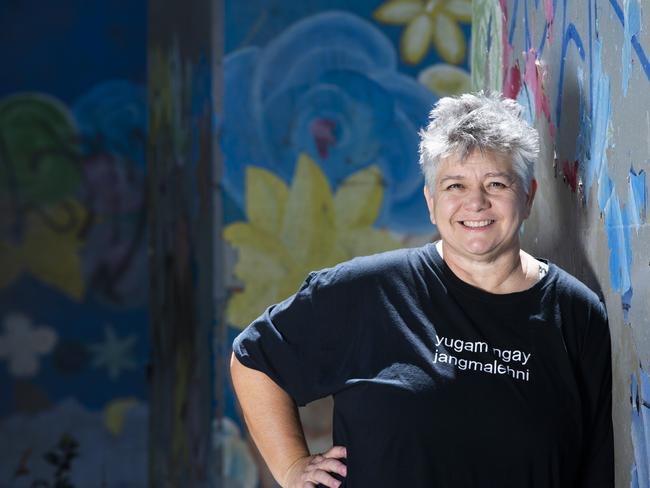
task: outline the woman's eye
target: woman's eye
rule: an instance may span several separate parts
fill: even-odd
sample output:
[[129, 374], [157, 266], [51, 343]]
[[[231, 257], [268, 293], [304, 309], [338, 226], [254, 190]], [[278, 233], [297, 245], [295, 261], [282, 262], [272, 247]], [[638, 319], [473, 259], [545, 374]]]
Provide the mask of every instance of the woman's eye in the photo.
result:
[[491, 188], [499, 189], [507, 187], [506, 186], [505, 184], [501, 182], [495, 181], [496, 182], [491, 182], [487, 185]]

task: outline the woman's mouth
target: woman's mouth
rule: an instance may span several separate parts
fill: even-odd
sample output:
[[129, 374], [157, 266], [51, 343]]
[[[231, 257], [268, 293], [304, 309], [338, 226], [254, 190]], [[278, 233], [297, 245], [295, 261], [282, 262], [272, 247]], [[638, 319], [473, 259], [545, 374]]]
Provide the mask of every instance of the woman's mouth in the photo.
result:
[[469, 228], [476, 229], [484, 228], [490, 225], [496, 221], [494, 220], [468, 220], [464, 221], [459, 222], [464, 226]]

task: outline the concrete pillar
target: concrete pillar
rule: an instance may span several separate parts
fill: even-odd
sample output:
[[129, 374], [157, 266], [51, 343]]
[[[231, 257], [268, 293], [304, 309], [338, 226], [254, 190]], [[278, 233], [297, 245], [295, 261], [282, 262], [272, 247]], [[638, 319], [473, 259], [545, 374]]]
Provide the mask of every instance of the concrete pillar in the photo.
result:
[[220, 2], [156, 0], [149, 3], [148, 65], [149, 115], [148, 152], [148, 183], [151, 331], [150, 463], [149, 467], [150, 487], [209, 487], [222, 469], [216, 461], [221, 458], [211, 451], [212, 419], [221, 417], [214, 407], [213, 395], [222, 390], [223, 368], [212, 366], [213, 344], [222, 342], [217, 328], [219, 261], [220, 208], [217, 187], [219, 162], [217, 156], [215, 137], [215, 101], [221, 101], [218, 77], [220, 50]]

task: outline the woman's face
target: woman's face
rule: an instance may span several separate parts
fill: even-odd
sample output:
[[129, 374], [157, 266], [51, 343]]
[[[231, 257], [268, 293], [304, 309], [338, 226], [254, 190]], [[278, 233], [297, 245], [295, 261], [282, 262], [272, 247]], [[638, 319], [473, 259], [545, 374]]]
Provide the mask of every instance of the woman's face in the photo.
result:
[[491, 260], [508, 251], [519, 250], [519, 241], [518, 232], [521, 224], [529, 215], [536, 188], [536, 181], [532, 180], [528, 194], [516, 174], [508, 156], [496, 153], [475, 151], [462, 162], [454, 154], [441, 160], [436, 173], [435, 190], [432, 196], [425, 186], [425, 195], [429, 209], [431, 220], [437, 227], [444, 243], [455, 252], [468, 258], [484, 260]]

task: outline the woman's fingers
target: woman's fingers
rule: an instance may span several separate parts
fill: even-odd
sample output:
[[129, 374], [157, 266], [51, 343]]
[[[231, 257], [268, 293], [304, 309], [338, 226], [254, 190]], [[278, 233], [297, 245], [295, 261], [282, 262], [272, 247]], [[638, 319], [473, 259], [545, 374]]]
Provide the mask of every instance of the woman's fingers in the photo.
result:
[[[313, 456], [309, 464], [305, 469], [305, 473], [308, 483], [320, 484], [332, 488], [338, 488], [342, 483], [335, 478], [329, 473], [336, 473], [344, 477], [347, 475], [347, 466], [338, 459], [346, 456], [345, 448], [341, 446], [336, 446], [322, 454]], [[307, 484], [304, 486], [308, 487], [311, 485]]]
[[343, 458], [347, 457], [347, 452], [345, 447], [343, 446], [333, 446], [333, 447], [329, 449], [329, 450], [322, 454], [323, 457], [330, 458]]
[[339, 459], [346, 458], [347, 454], [345, 446], [334, 446], [327, 451], [321, 454], [309, 456], [296, 461], [289, 469], [288, 475], [286, 477], [287, 487], [313, 488], [319, 484], [331, 488], [339, 488], [343, 483], [331, 475], [334, 473], [344, 477], [347, 475], [347, 466]]
[[320, 469], [318, 469], [309, 473], [309, 480], [306, 484], [306, 486], [310, 486], [309, 483], [313, 483], [315, 485], [321, 484], [327, 487], [332, 488], [339, 488], [341, 482], [336, 479], [327, 472]]
[[346, 465], [337, 459], [333, 458], [324, 458], [319, 456], [313, 459], [308, 469], [318, 470], [322, 470], [330, 472], [334, 472], [343, 476], [347, 476], [347, 469]]

